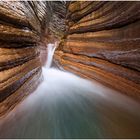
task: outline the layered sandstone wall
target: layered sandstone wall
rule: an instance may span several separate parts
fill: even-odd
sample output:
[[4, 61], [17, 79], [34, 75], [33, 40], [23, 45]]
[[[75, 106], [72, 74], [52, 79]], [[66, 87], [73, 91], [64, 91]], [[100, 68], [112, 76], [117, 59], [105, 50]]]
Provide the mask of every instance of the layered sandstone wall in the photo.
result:
[[61, 1], [54, 2], [50, 1], [0, 1], [0, 116], [4, 115], [4, 114], [13, 109], [15, 105], [21, 101], [25, 97], [36, 89], [41, 80], [41, 66], [45, 63], [47, 54], [47, 44], [53, 42], [62, 38], [63, 34], [65, 30], [65, 19], [66, 11], [65, 2]]
[[14, 106], [35, 89], [40, 81], [41, 73], [41, 68], [39, 56], [39, 50], [37, 47], [39, 40], [40, 42], [41, 26], [40, 21], [42, 21], [41, 16], [39, 21], [35, 15], [33, 14], [35, 14], [29, 3], [19, 2], [1, 1], [0, 4], [0, 116], [4, 114], [14, 107]]
[[[60, 67], [84, 77], [87, 78], [96, 80], [106, 85], [116, 89], [136, 99], [140, 100], [140, 60], [140, 24], [140, 2], [125, 2], [89, 1], [65, 2], [59, 1], [55, 2], [39, 1], [16, 2], [12, 1], [0, 1], [0, 116], [4, 114], [14, 107], [19, 102], [36, 88], [41, 79], [41, 67], [40, 58], [45, 62], [45, 57], [47, 43], [53, 43], [57, 40], [59, 40], [63, 37], [59, 47], [55, 54], [55, 61]], [[39, 56], [41, 50], [42, 54], [42, 57]], [[66, 17], [66, 26], [65, 23], [65, 15]], [[66, 34], [63, 36], [66, 29]]]
[[140, 100], [140, 7], [140, 2], [129, 2], [121, 1], [117, 2], [97, 1], [87, 1], [89, 2], [81, 1], [75, 2], [70, 2], [68, 6], [67, 15], [67, 19], [66, 23], [68, 28], [65, 36], [59, 47], [55, 53], [55, 62], [66, 70], [70, 71], [86, 78], [93, 79], [98, 81], [102, 83], [134, 98]]

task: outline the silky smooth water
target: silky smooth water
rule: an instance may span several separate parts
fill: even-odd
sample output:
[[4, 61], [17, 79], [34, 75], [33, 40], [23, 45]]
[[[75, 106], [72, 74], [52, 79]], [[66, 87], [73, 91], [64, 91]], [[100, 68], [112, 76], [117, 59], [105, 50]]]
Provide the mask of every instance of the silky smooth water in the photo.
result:
[[[44, 79], [36, 91], [29, 96], [13, 110], [4, 118], [0, 120], [0, 138], [140, 138], [140, 115], [139, 111], [140, 105], [134, 101], [123, 95], [96, 82], [92, 82], [88, 81], [68, 72], [57, 70], [59, 69], [50, 68], [42, 67], [42, 71]], [[50, 49], [52, 54], [54, 52]]]
[[49, 43], [51, 44], [48, 44], [47, 49], [48, 52], [47, 59], [45, 67], [48, 68], [50, 68], [52, 63], [54, 51], [55, 51], [57, 43], [53, 44]]

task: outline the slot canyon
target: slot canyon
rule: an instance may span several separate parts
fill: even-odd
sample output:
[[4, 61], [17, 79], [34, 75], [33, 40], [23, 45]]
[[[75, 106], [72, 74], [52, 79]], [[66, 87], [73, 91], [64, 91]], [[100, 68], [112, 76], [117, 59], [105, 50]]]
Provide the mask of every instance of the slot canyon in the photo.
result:
[[8, 1], [4, 0], [0, 2], [0, 138], [57, 138], [65, 139], [96, 138], [140, 138], [140, 1]]

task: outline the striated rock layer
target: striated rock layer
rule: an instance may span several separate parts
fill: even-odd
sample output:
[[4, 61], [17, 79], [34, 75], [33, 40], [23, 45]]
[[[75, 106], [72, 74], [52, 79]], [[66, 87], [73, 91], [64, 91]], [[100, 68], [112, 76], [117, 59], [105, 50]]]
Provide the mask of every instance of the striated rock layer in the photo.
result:
[[39, 24], [39, 20], [35, 19], [38, 17], [31, 13], [31, 9], [29, 9], [29, 6], [32, 6], [27, 2], [19, 2], [1, 1], [0, 4], [0, 116], [3, 115], [9, 111], [26, 96], [32, 92], [37, 86], [41, 80], [41, 68], [39, 56], [39, 50], [37, 47], [40, 40], [41, 29], [41, 25]]
[[68, 28], [65, 36], [59, 47], [55, 53], [55, 61], [60, 67], [84, 77], [91, 79], [96, 80], [127, 95], [132, 97], [137, 100], [140, 100], [140, 31], [140, 2], [126, 2], [124, 1], [120, 2], [94, 1], [76, 1], [74, 2], [69, 2], [67, 9], [66, 22]]
[[55, 1], [56, 2], [48, 1], [0, 1], [0, 116], [11, 110], [14, 106], [35, 89], [41, 80], [41, 65], [45, 64], [47, 52], [46, 48], [48, 43], [52, 43], [61, 40], [59, 47], [55, 53], [55, 62], [62, 68], [77, 74], [81, 76], [92, 80], [96, 80], [129, 96], [140, 101], [140, 31], [140, 2], [110, 1], [75, 1], [71, 2]]
[[48, 43], [53, 42], [62, 38], [65, 30], [65, 19], [66, 11], [65, 2], [61, 1], [54, 2], [48, 1], [0, 1], [0, 117], [12, 109], [18, 103], [25, 97], [36, 89], [38, 84], [41, 82], [41, 66], [45, 63], [47, 54], [46, 48]]

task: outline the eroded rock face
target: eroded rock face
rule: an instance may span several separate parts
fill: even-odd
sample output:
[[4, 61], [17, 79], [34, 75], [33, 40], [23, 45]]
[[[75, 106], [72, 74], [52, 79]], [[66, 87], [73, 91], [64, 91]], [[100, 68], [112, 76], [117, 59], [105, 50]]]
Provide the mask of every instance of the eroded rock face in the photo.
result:
[[106, 85], [116, 89], [136, 99], [140, 100], [140, 51], [140, 8], [140, 2], [113, 2], [87, 1], [89, 2], [81, 1], [75, 2], [69, 2], [66, 18], [67, 16], [67, 23], [66, 21], [68, 27], [66, 36], [61, 43], [55, 54], [55, 60], [57, 64], [65, 69], [80, 75], [86, 78], [93, 79], [98, 81]]
[[65, 2], [37, 1], [0, 1], [0, 116], [2, 116], [13, 108], [19, 102], [26, 96], [32, 92], [36, 89], [41, 80], [41, 65], [43, 65], [46, 60], [44, 59], [47, 55], [46, 49], [47, 43], [56, 41], [61, 39], [65, 30], [65, 19], [66, 11]]
[[[42, 36], [45, 34], [46, 28], [49, 24], [48, 22], [51, 16], [51, 12], [49, 8], [48, 9], [49, 2], [37, 2], [39, 1], [34, 2], [30, 1], [31, 2], [7, 1], [0, 1], [0, 116], [6, 113], [11, 109], [26, 96], [32, 92], [37, 86], [41, 80], [41, 66], [39, 54], [40, 51], [38, 47], [41, 41]], [[44, 43], [46, 42], [41, 42]]]
[[71, 2], [55, 1], [56, 2], [48, 1], [0, 1], [0, 116], [4, 114], [10, 110], [27, 95], [31, 93], [37, 86], [41, 80], [41, 67], [45, 62], [46, 57], [45, 54], [47, 53], [46, 48], [48, 43], [53, 43], [60, 40], [62, 40], [55, 54], [55, 61], [60, 67], [77, 74], [83, 77], [96, 80], [106, 85], [116, 89], [136, 99], [140, 100], [140, 60], [140, 8], [140, 2], [123, 2], [89, 1], [75, 1]]

